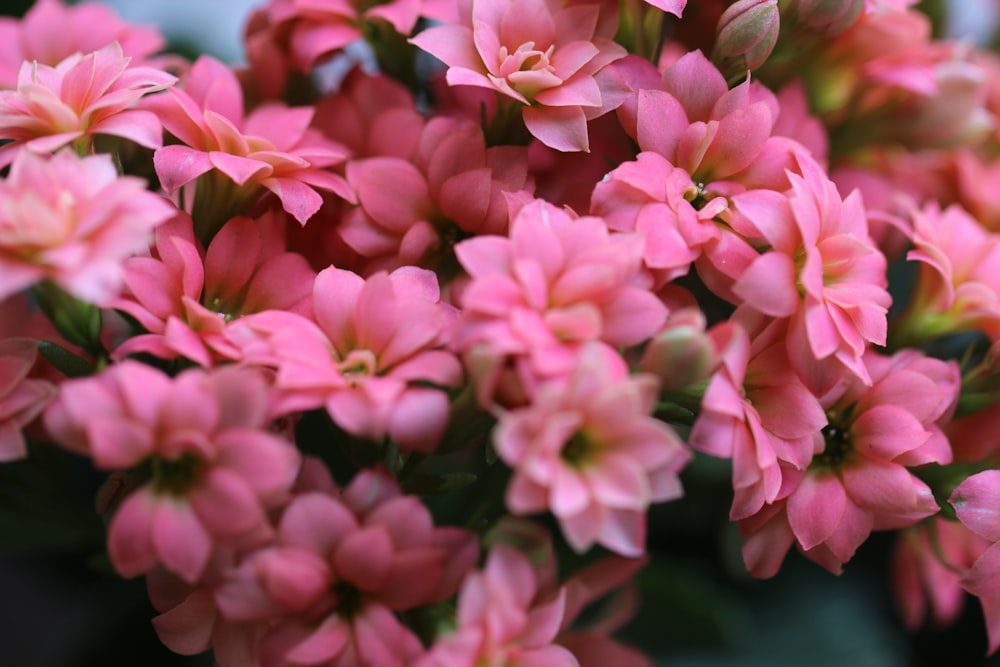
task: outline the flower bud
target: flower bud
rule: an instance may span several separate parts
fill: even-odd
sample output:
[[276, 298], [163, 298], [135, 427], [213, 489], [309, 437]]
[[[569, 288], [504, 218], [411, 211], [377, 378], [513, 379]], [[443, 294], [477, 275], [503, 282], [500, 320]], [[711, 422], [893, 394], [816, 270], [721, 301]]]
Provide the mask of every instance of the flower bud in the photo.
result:
[[713, 62], [727, 75], [739, 76], [762, 65], [772, 52], [777, 40], [780, 24], [777, 0], [738, 0], [725, 11], [720, 18], [717, 28], [717, 37], [712, 58]]
[[798, 0], [794, 9], [801, 25], [824, 32], [827, 36], [834, 36], [843, 32], [856, 22], [863, 12], [865, 5], [865, 0]]
[[720, 363], [718, 344], [713, 335], [705, 331], [704, 314], [694, 309], [684, 309], [671, 315], [663, 330], [650, 341], [639, 364], [639, 369], [657, 376], [660, 380], [663, 391], [672, 392], [681, 391], [706, 380], [714, 371]]

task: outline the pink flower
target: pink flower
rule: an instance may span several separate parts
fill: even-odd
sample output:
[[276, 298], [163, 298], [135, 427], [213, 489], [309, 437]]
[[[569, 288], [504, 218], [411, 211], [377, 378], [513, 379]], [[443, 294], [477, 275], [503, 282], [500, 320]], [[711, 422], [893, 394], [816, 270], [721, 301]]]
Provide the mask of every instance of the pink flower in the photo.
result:
[[301, 71], [307, 72], [316, 65], [352, 43], [363, 39], [365, 26], [371, 23], [386, 22], [400, 35], [410, 35], [420, 15], [422, 3], [418, 0], [392, 0], [384, 3], [370, 4], [353, 0], [272, 0], [266, 7], [270, 30], [276, 43], [280, 44]]
[[455, 346], [466, 358], [482, 404], [491, 402], [507, 365], [512, 361], [523, 393], [530, 395], [532, 385], [540, 379], [567, 374], [576, 363], [576, 348], [586, 341], [602, 341], [615, 346], [637, 345], [655, 333], [666, 318], [666, 307], [652, 293], [640, 286], [639, 264], [643, 241], [634, 234], [610, 234], [603, 220], [595, 217], [572, 218], [566, 212], [538, 199], [521, 208], [512, 222], [508, 237], [482, 236], [457, 243], [455, 253], [472, 280], [459, 297], [462, 311], [455, 333]]
[[244, 315], [270, 310], [284, 310], [310, 316], [314, 273], [301, 255], [282, 251], [282, 225], [272, 215], [253, 221], [244, 217], [233, 218], [222, 227], [205, 250], [195, 238], [191, 218], [186, 214], [180, 213], [156, 230], [155, 243], [150, 256], [129, 258], [123, 264], [125, 289], [121, 295], [103, 304], [130, 314], [148, 333], [127, 338], [115, 351], [116, 359], [142, 351], [167, 359], [183, 356], [205, 367], [222, 360], [240, 360], [244, 353], [228, 333], [234, 322]]
[[153, 157], [156, 173], [165, 189], [170, 193], [210, 171], [220, 176], [210, 182], [210, 192], [200, 192], [192, 214], [197, 228], [214, 231], [233, 215], [241, 212], [268, 190], [278, 197], [283, 208], [303, 224], [319, 210], [323, 199], [316, 189], [332, 192], [347, 199], [353, 198], [343, 178], [327, 169], [344, 161], [348, 153], [342, 146], [326, 139], [316, 130], [309, 127], [314, 114], [313, 107], [287, 107], [278, 103], [264, 104], [245, 115], [243, 95], [238, 81], [232, 70], [211, 57], [202, 56], [191, 66], [180, 86], [145, 101], [145, 107], [155, 112], [167, 130], [182, 143], [159, 148]]
[[885, 345], [887, 332], [886, 314], [892, 299], [887, 292], [886, 259], [869, 238], [865, 213], [859, 194], [853, 193], [844, 200], [818, 164], [801, 154], [798, 159], [803, 175], [791, 175], [792, 188], [788, 196], [761, 189], [734, 196], [733, 207], [757, 228], [768, 249], [757, 257], [736, 282], [732, 290], [748, 307], [774, 318], [789, 318], [788, 351], [794, 367], [807, 386], [819, 395], [831, 388], [845, 370], [867, 383], [869, 376], [862, 358], [869, 344]]
[[962, 579], [963, 588], [981, 600], [989, 639], [989, 653], [995, 653], [1000, 647], [1000, 598], [998, 586], [1000, 582], [1000, 550], [997, 546], [1000, 541], [1000, 514], [997, 501], [1000, 496], [1000, 470], [987, 470], [968, 477], [954, 491], [949, 501], [961, 522], [971, 531], [989, 541], [991, 545], [976, 561]]
[[423, 651], [419, 640], [394, 614], [420, 606], [438, 603], [452, 596], [479, 554], [474, 536], [459, 528], [434, 527], [430, 513], [414, 496], [404, 496], [387, 472], [367, 470], [359, 474], [339, 497], [317, 492], [299, 494], [282, 513], [275, 544], [249, 554], [228, 575], [215, 592], [216, 602], [224, 617], [236, 623], [269, 621], [269, 629], [258, 646], [257, 657], [262, 665], [321, 665], [335, 667], [403, 667]]
[[908, 260], [920, 262], [920, 270], [913, 296], [898, 327], [900, 339], [922, 341], [940, 334], [971, 329], [981, 330], [994, 340], [1000, 334], [1000, 235], [988, 231], [958, 205], [952, 205], [943, 211], [935, 204], [931, 204], [914, 213], [913, 249], [906, 255]]
[[682, 493], [677, 474], [691, 456], [671, 428], [652, 417], [659, 386], [650, 375], [629, 376], [623, 360], [603, 344], [591, 343], [582, 350], [574, 373], [564, 381], [551, 381], [540, 386], [532, 404], [502, 413], [492, 439], [498, 454], [515, 472], [506, 492], [506, 504], [515, 515], [552, 510], [572, 548], [581, 552], [597, 543], [626, 556], [640, 556], [645, 550], [645, 511], [650, 504], [676, 498]]
[[906, 626], [911, 631], [917, 631], [929, 616], [934, 628], [943, 628], [955, 622], [963, 610], [965, 596], [960, 579], [991, 544], [987, 540], [971, 531], [959, 522], [936, 516], [914, 527], [900, 532], [892, 555], [891, 570], [894, 595]]
[[54, 67], [26, 61], [19, 72], [17, 91], [0, 91], [0, 138], [14, 140], [0, 150], [0, 167], [9, 164], [21, 149], [42, 153], [53, 152], [71, 143], [81, 151], [92, 145], [94, 135], [112, 135], [127, 139], [147, 148], [159, 148], [162, 144], [162, 128], [155, 114], [149, 111], [132, 108], [142, 96], [166, 89], [177, 80], [171, 75], [150, 67], [131, 67], [129, 58], [124, 56], [120, 45], [114, 42], [100, 50], [83, 55], [74, 54]]
[[152, 367], [127, 360], [89, 378], [64, 382], [58, 399], [45, 413], [45, 426], [58, 444], [90, 456], [99, 470], [119, 470], [149, 462], [153, 480], [128, 496], [113, 516], [109, 527], [108, 550], [113, 566], [126, 578], [143, 574], [159, 563], [191, 584], [201, 578], [216, 545], [244, 547], [267, 539], [272, 533], [264, 511], [283, 503], [299, 469], [300, 457], [294, 445], [267, 431], [268, 387], [255, 371], [231, 367], [208, 374], [194, 368], [172, 379]]
[[771, 139], [772, 129], [779, 112], [778, 102], [774, 95], [760, 84], [748, 80], [731, 89], [718, 69], [699, 51], [693, 51], [681, 57], [664, 72], [658, 90], [641, 86], [636, 98], [618, 109], [623, 125], [643, 151], [652, 151], [662, 156], [671, 164], [688, 172], [696, 182], [706, 184], [710, 193], [712, 181], [726, 180], [747, 181], [739, 175], [744, 171], [755, 176], [754, 182], [784, 182], [784, 169], [791, 164], [787, 139]]
[[755, 334], [752, 342], [744, 329], [738, 326], [730, 331], [722, 356], [723, 363], [709, 382], [702, 398], [700, 411], [691, 432], [689, 443], [695, 449], [718, 457], [731, 459], [734, 497], [730, 512], [731, 520], [744, 519], [760, 511], [764, 505], [779, 501], [788, 471], [805, 471], [822, 441], [821, 430], [827, 423], [823, 408], [819, 401], [798, 378], [790, 366], [785, 349], [786, 327], [753, 327]]
[[166, 45], [166, 41], [156, 29], [126, 23], [109, 6], [96, 2], [82, 2], [68, 5], [60, 0], [37, 0], [20, 20], [9, 17], [0, 17], [0, 87], [11, 88], [17, 86], [18, 74], [25, 62], [36, 62], [42, 65], [52, 66], [76, 54], [96, 51], [114, 42], [118, 42], [126, 56], [139, 60], [158, 52]]
[[[370, 260], [367, 270], [389, 270], [410, 264], [434, 268], [451, 256], [450, 240], [476, 234], [505, 233], [508, 219], [507, 195], [528, 188], [528, 168], [525, 150], [509, 146], [487, 147], [482, 132], [474, 122], [437, 116], [427, 122], [418, 135], [413, 155], [408, 159], [390, 156], [352, 160], [347, 164], [346, 175], [357, 196], [358, 206], [345, 213], [337, 232], [350, 247]], [[392, 192], [385, 190], [385, 182], [395, 183]]]
[[471, 0], [459, 7], [463, 23], [435, 26], [419, 33], [410, 41], [448, 64], [447, 80], [450, 85], [468, 85], [491, 89], [521, 104], [524, 123], [531, 134], [550, 147], [564, 151], [587, 151], [589, 147], [586, 122], [610, 110], [620, 102], [611, 80], [604, 76], [602, 68], [626, 55], [625, 49], [612, 41], [596, 35], [599, 5], [564, 4], [558, 0]]
[[785, 474], [779, 500], [741, 523], [741, 530], [747, 538], [743, 551], [748, 568], [756, 576], [773, 576], [787, 550], [794, 542], [806, 556], [836, 573], [872, 531], [908, 527], [940, 510], [928, 486], [907, 469], [930, 463], [951, 463], [951, 449], [938, 424], [948, 418], [953, 408], [959, 385], [957, 364], [920, 355], [916, 350], [906, 350], [886, 358], [871, 352], [864, 356], [872, 382], [870, 387], [855, 378], [845, 387], [824, 399], [830, 423], [823, 429], [825, 444], [804, 474]]
[[28, 377], [37, 359], [37, 342], [26, 338], [0, 338], [0, 463], [24, 457], [28, 453], [22, 429], [34, 420], [57, 394], [56, 386], [44, 380]]
[[176, 210], [166, 200], [147, 191], [141, 178], [118, 175], [110, 155], [81, 158], [64, 150], [48, 160], [25, 151], [15, 159], [8, 178], [0, 183], [0, 299], [42, 280], [51, 280], [66, 291], [84, 300], [99, 302], [115, 294], [122, 282], [122, 260], [148, 246], [154, 228], [174, 214]]
[[388, 436], [405, 448], [429, 452], [443, 435], [449, 416], [449, 399], [443, 388], [457, 386], [462, 377], [461, 366], [453, 354], [443, 349], [453, 315], [451, 307], [440, 302], [436, 275], [423, 269], [404, 267], [389, 274], [379, 272], [366, 280], [349, 271], [331, 267], [318, 274], [313, 287], [313, 309], [316, 322], [282, 313], [265, 313], [245, 318], [242, 326], [268, 339], [278, 371], [276, 385], [283, 395], [275, 410], [285, 413], [323, 406], [338, 425], [353, 435], [378, 441]]
[[491, 549], [484, 570], [468, 575], [459, 594], [456, 631], [438, 639], [427, 654], [416, 661], [413, 667], [470, 667], [474, 665], [517, 665], [521, 667], [579, 667], [579, 663], [570, 651], [554, 643], [565, 613], [566, 593], [562, 588], [547, 600], [537, 600], [538, 581], [530, 560], [512, 546], [501, 544]]

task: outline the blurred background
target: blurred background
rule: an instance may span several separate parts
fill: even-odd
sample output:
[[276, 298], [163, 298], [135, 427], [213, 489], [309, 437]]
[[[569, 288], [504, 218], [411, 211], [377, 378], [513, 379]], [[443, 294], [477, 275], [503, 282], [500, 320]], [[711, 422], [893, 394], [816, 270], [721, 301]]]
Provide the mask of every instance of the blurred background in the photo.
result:
[[[726, 521], [730, 496], [727, 465], [701, 458], [684, 473], [688, 497], [650, 512], [650, 563], [640, 576], [642, 606], [621, 637], [642, 649], [663, 667], [845, 667], [950, 667], [1000, 665], [1000, 657], [985, 659], [985, 633], [978, 603], [969, 599], [959, 623], [948, 629], [925, 628], [913, 635], [904, 629], [893, 605], [888, 560], [894, 537], [878, 533], [864, 545], [838, 578], [792, 552], [776, 579], [756, 582], [743, 571], [735, 528]], [[0, 664], [5, 667], [210, 667], [211, 656], [180, 657], [161, 646], [148, 621], [154, 615], [141, 580], [123, 581], [111, 572], [102, 554], [103, 529], [91, 505], [101, 478], [84, 460], [52, 448], [39, 448], [26, 460], [0, 467]], [[176, 50], [188, 54], [208, 52], [231, 64], [242, 61], [240, 37], [245, 16], [258, 0], [107, 0], [126, 20], [158, 25]], [[946, 26], [949, 33], [983, 41], [997, 17], [997, 3], [986, 0], [954, 0]], [[0, 14], [21, 15], [32, 2], [0, 0]]]

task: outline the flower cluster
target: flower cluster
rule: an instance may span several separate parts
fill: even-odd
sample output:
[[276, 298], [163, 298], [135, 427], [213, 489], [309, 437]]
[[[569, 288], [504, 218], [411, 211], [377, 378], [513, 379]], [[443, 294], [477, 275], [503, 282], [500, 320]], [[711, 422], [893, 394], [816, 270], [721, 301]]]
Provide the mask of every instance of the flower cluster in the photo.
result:
[[[629, 613], [588, 626], [582, 610], [600, 597], [630, 595], [630, 581], [649, 556], [650, 507], [685, 496], [688, 469], [723, 458], [732, 477], [723, 492], [751, 575], [771, 578], [792, 549], [838, 575], [875, 530], [898, 533], [895, 586], [907, 625], [956, 619], [965, 590], [983, 602], [990, 652], [1000, 648], [1000, 230], [992, 193], [1000, 164], [1000, 68], [989, 53], [932, 37], [930, 19], [904, 0], [705, 0], [695, 12], [682, 1], [450, 0], [381, 2], [262, 0], [246, 26], [247, 66], [239, 70], [210, 57], [157, 56], [165, 41], [152, 30], [128, 25], [97, 4], [40, 0], [23, 19], [0, 21], [0, 270], [0, 462], [31, 456], [37, 446], [54, 445], [85, 459], [108, 480], [100, 496], [110, 563], [123, 578], [146, 576], [160, 639], [179, 654], [212, 650], [220, 666], [413, 667], [649, 665], [648, 660], [611, 636]], [[351, 64], [359, 46], [377, 66], [376, 74]], [[561, 561], [602, 554], [560, 576]], [[347, 73], [334, 82], [320, 70], [331, 61]]]

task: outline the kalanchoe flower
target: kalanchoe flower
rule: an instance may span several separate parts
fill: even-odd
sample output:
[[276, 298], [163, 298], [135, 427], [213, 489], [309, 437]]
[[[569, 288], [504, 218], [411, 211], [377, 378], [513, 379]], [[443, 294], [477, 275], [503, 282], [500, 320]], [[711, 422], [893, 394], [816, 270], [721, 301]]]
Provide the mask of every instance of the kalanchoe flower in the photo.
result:
[[274, 409], [282, 414], [324, 406], [338, 426], [356, 436], [380, 442], [387, 435], [404, 448], [430, 452], [443, 435], [449, 416], [449, 399], [443, 388], [457, 386], [463, 375], [458, 359], [444, 348], [455, 312], [441, 301], [435, 274], [415, 267], [403, 267], [390, 274], [380, 272], [366, 279], [348, 271], [331, 267], [317, 275], [313, 288], [312, 307], [316, 322], [286, 313], [272, 312], [249, 316], [240, 321], [249, 336], [258, 335], [265, 339], [271, 350], [269, 359], [277, 368], [276, 386], [282, 395]]
[[595, 35], [599, 11], [598, 5], [564, 3], [559, 0], [470, 0], [460, 5], [461, 23], [436, 26], [419, 33], [410, 41], [448, 64], [447, 80], [450, 85], [468, 85], [491, 89], [521, 105], [524, 122], [529, 132], [547, 146], [564, 151], [587, 151], [589, 147], [586, 122], [612, 109], [620, 103], [617, 78], [602, 70], [607, 65], [625, 56], [625, 49], [608, 39]]
[[142, 96], [164, 90], [177, 80], [173, 75], [150, 67], [132, 67], [118, 43], [114, 42], [100, 50], [83, 55], [76, 54], [54, 66], [25, 62], [20, 71], [16, 91], [0, 91], [0, 139], [14, 140], [0, 149], [0, 167], [9, 164], [21, 149], [42, 153], [52, 152], [71, 144], [84, 154], [92, 146], [94, 135], [111, 135], [125, 138], [147, 148], [159, 148], [162, 144], [162, 126], [154, 113], [133, 108]]
[[980, 330], [994, 340], [1000, 335], [1000, 235], [988, 231], [959, 206], [953, 205], [942, 211], [936, 204], [931, 204], [914, 213], [913, 249], [907, 254], [907, 259], [921, 263], [913, 295], [900, 321], [894, 322], [895, 336], [900, 344], [909, 341], [922, 342], [943, 334], [973, 329]]
[[818, 163], [800, 154], [803, 176], [791, 175], [792, 188], [788, 195], [760, 189], [735, 196], [733, 207], [759, 230], [767, 249], [743, 272], [732, 289], [747, 307], [774, 318], [789, 318], [788, 353], [799, 376], [818, 395], [830, 390], [845, 371], [868, 383], [868, 372], [862, 358], [869, 344], [885, 345], [888, 328], [886, 314], [892, 299], [887, 291], [886, 259], [869, 238], [864, 207], [856, 191], [843, 200]]
[[453, 596], [478, 557], [478, 547], [473, 535], [459, 528], [434, 527], [430, 513], [416, 497], [403, 495], [393, 479], [383, 469], [361, 471], [339, 497], [316, 491], [298, 494], [281, 515], [275, 544], [251, 553], [233, 568], [214, 594], [223, 616], [234, 623], [268, 621], [270, 626], [258, 645], [257, 657], [262, 665], [319, 665], [335, 667], [403, 667], [423, 652], [419, 639], [394, 614], [443, 601]]
[[[568, 213], [538, 199], [520, 209], [511, 224], [509, 237], [481, 236], [461, 242], [455, 247], [458, 260], [473, 279], [459, 297], [462, 312], [455, 331], [455, 346], [464, 356], [483, 406], [495, 400], [511, 403], [531, 395], [533, 384], [540, 379], [568, 374], [576, 362], [576, 349], [586, 341], [602, 341], [615, 346], [636, 346], [655, 333], [666, 318], [666, 308], [657, 297], [640, 285], [639, 262], [643, 240], [633, 234], [610, 234], [603, 220], [595, 217], [572, 218]], [[497, 396], [507, 372], [514, 371], [521, 398]]]
[[0, 88], [13, 88], [17, 85], [18, 73], [25, 62], [53, 66], [76, 54], [88, 53], [99, 50], [114, 42], [120, 44], [125, 56], [142, 61], [166, 46], [166, 39], [154, 28], [125, 23], [110, 7], [102, 3], [86, 1], [69, 5], [60, 0], [37, 0], [21, 19], [0, 16]]
[[[365, 271], [391, 270], [408, 264], [434, 269], [450, 257], [452, 240], [472, 234], [501, 234], [506, 231], [508, 216], [507, 197], [528, 187], [528, 167], [525, 149], [508, 146], [487, 147], [481, 129], [474, 122], [437, 116], [427, 122], [416, 137], [417, 141], [409, 158], [389, 156], [352, 160], [347, 164], [346, 175], [357, 196], [358, 206], [346, 212], [337, 230], [347, 245], [369, 260]], [[390, 192], [384, 187], [387, 181], [395, 185]]]
[[929, 619], [933, 628], [942, 629], [956, 622], [963, 609], [966, 597], [961, 584], [961, 578], [990, 545], [989, 541], [965, 527], [962, 523], [939, 516], [935, 516], [911, 528], [900, 531], [892, 556], [891, 569], [894, 596], [906, 627], [915, 632]]
[[0, 338], [0, 463], [24, 457], [28, 453], [22, 429], [34, 420], [57, 393], [56, 387], [46, 380], [29, 377], [37, 357], [38, 342], [25, 338]]
[[342, 162], [348, 156], [345, 148], [327, 139], [310, 126], [314, 113], [313, 107], [287, 107], [279, 103], [268, 103], [244, 115], [244, 98], [238, 81], [233, 71], [212, 57], [202, 56], [193, 64], [180, 85], [147, 100], [145, 106], [157, 114], [168, 131], [182, 143], [162, 147], [153, 155], [156, 172], [164, 189], [171, 193], [198, 178], [200, 184], [192, 213], [199, 236], [206, 243], [227, 219], [242, 212], [268, 190], [278, 197], [283, 208], [302, 224], [315, 214], [323, 202], [318, 190], [328, 191], [348, 199], [354, 198], [343, 178], [327, 169]]
[[154, 228], [175, 213], [175, 208], [162, 198], [146, 190], [143, 180], [132, 176], [119, 176], [110, 155], [99, 155], [81, 158], [66, 150], [48, 159], [24, 151], [15, 159], [8, 177], [0, 183], [0, 299], [43, 280], [49, 280], [76, 297], [88, 301], [99, 302], [115, 294], [123, 281], [121, 260], [148, 247]]
[[566, 590], [561, 588], [547, 599], [538, 600], [538, 580], [530, 560], [514, 547], [501, 543], [491, 549], [484, 570], [468, 575], [459, 595], [456, 630], [438, 639], [427, 654], [416, 661], [413, 667], [467, 667], [471, 665], [517, 665], [521, 667], [581, 667], [570, 651], [554, 642], [563, 622], [566, 604]]
[[670, 427], [652, 417], [659, 386], [651, 375], [630, 376], [622, 359], [612, 350], [598, 342], [585, 345], [572, 376], [540, 385], [531, 405], [500, 413], [493, 440], [497, 453], [515, 471], [506, 493], [507, 506], [517, 515], [552, 510], [572, 548], [582, 552], [597, 543], [625, 556], [640, 556], [645, 550], [645, 511], [651, 503], [673, 499], [682, 494], [678, 474], [691, 456]]
[[243, 217], [233, 218], [224, 225], [205, 251], [195, 238], [191, 219], [186, 213], [180, 213], [156, 230], [154, 246], [149, 255], [127, 259], [123, 264], [125, 288], [121, 294], [103, 304], [131, 315], [148, 332], [126, 339], [114, 352], [116, 359], [142, 351], [167, 360], [182, 356], [204, 366], [211, 366], [221, 360], [240, 360], [244, 353], [228, 333], [234, 322], [244, 315], [271, 310], [281, 310], [310, 316], [312, 311], [312, 288], [315, 274], [301, 255], [283, 251], [282, 235], [283, 223], [270, 214], [256, 221]]
[[90, 378], [68, 381], [62, 385], [58, 401], [50, 405], [44, 416], [44, 425], [57, 443], [90, 457], [99, 470], [122, 470], [145, 463], [151, 467], [152, 481], [127, 496], [111, 519], [107, 547], [113, 567], [126, 578], [144, 574], [159, 564], [191, 584], [201, 578], [216, 546], [246, 547], [267, 540], [272, 532], [265, 511], [284, 502], [297, 473], [301, 459], [293, 444], [267, 431], [268, 385], [257, 371], [232, 367], [208, 373], [192, 368], [173, 379], [145, 364], [125, 360]]
[[742, 551], [749, 570], [756, 576], [772, 576], [793, 542], [806, 556], [836, 573], [873, 530], [896, 529], [912, 525], [940, 510], [929, 487], [907, 469], [912, 466], [951, 463], [952, 451], [939, 425], [949, 418], [959, 387], [957, 364], [924, 356], [915, 350], [905, 350], [889, 358], [870, 352], [864, 358], [873, 383], [870, 387], [856, 379], [824, 398], [830, 422], [823, 430], [824, 446], [803, 474], [787, 471], [777, 501], [741, 523], [741, 530], [747, 538]]
[[989, 642], [989, 652], [994, 654], [1000, 647], [1000, 596], [998, 586], [1000, 579], [1000, 528], [1000, 502], [1000, 470], [987, 470], [968, 477], [954, 491], [949, 500], [961, 522], [971, 531], [989, 541], [991, 545], [974, 563], [961, 582], [964, 589], [980, 599], [985, 617]]
[[791, 367], [785, 349], [786, 327], [757, 325], [748, 327], [754, 334], [752, 341], [742, 326], [725, 331], [728, 336], [722, 349], [722, 364], [705, 388], [698, 415], [688, 441], [694, 449], [715, 456], [732, 459], [732, 480], [734, 496], [730, 514], [732, 520], [745, 519], [778, 500], [789, 471], [802, 471], [808, 467], [822, 440], [820, 431], [828, 422], [818, 398], [802, 383]]
[[421, 13], [422, 3], [418, 0], [390, 0], [386, 2], [368, 3], [355, 0], [271, 0], [266, 7], [267, 24], [272, 40], [302, 72], [306, 72], [351, 44], [364, 38], [366, 24], [374, 20], [387, 22], [399, 34], [406, 36], [411, 33]]

